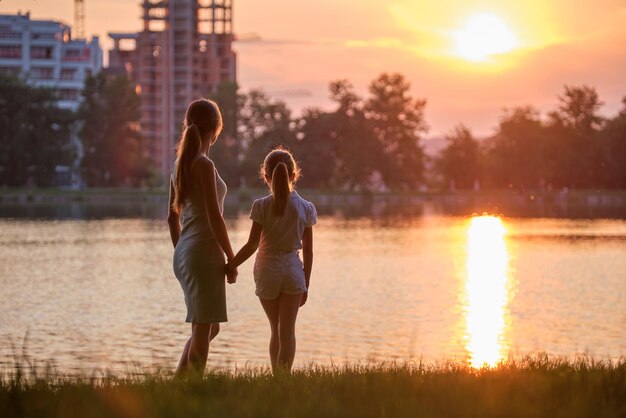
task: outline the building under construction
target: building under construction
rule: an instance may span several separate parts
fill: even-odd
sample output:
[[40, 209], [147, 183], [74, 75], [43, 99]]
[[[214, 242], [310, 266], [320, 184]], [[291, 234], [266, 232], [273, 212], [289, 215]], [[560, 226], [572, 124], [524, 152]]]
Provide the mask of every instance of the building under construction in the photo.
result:
[[146, 151], [154, 161], [166, 180], [174, 158], [175, 142], [179, 136], [187, 105], [196, 98], [211, 96], [222, 82], [236, 81], [236, 58], [232, 48], [233, 35], [232, 26], [232, 0], [143, 0], [141, 4], [144, 30], [137, 33], [109, 33], [115, 44], [109, 55], [109, 68], [114, 71], [125, 71], [135, 83], [142, 100], [141, 131], [149, 147]]

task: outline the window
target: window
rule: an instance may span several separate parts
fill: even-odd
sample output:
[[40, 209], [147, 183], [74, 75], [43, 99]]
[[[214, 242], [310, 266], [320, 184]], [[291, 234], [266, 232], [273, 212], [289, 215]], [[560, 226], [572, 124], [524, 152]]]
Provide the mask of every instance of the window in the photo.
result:
[[10, 75], [17, 75], [20, 73], [21, 69], [21, 67], [0, 67], [0, 73]]
[[18, 31], [11, 30], [10, 28], [4, 27], [0, 27], [0, 38], [3, 39], [19, 39], [22, 37], [22, 33]]
[[30, 74], [33, 79], [45, 80], [49, 80], [54, 78], [54, 68], [48, 67], [32, 67], [31, 70]]
[[31, 58], [34, 59], [49, 59], [53, 58], [53, 47], [45, 46], [35, 46], [31, 47]]
[[78, 100], [79, 96], [79, 90], [75, 89], [60, 89], [59, 91], [59, 95], [62, 100]]
[[80, 56], [80, 50], [78, 49], [66, 49], [64, 52], [64, 58], [79, 58]]
[[89, 61], [90, 57], [90, 52], [89, 48], [79, 49], [75, 48], [64, 49], [63, 58], [64, 61], [74, 61], [72, 62], [81, 61]]
[[15, 58], [19, 59], [22, 58], [22, 49], [21, 45], [4, 45], [0, 46], [0, 58]]
[[32, 33], [31, 36], [32, 39], [56, 39], [56, 34], [54, 33], [48, 32], [50, 33]]
[[61, 74], [60, 78], [63, 80], [71, 80], [75, 79], [77, 71], [76, 69], [61, 69]]

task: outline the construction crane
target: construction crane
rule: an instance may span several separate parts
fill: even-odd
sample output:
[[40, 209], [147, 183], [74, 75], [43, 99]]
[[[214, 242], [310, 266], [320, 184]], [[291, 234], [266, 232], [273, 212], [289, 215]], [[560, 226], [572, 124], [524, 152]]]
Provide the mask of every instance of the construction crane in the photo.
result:
[[74, 0], [74, 33], [76, 39], [85, 39], [85, 4], [84, 0]]

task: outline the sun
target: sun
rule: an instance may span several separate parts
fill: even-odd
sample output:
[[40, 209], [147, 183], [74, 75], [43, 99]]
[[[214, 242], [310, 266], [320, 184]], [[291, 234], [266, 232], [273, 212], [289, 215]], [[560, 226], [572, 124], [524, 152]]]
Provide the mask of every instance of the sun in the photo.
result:
[[464, 28], [454, 33], [454, 39], [455, 43], [454, 54], [460, 57], [471, 61], [480, 62], [488, 61], [495, 55], [510, 52], [519, 44], [514, 34], [503, 19], [491, 13], [482, 13], [471, 16], [467, 21]]

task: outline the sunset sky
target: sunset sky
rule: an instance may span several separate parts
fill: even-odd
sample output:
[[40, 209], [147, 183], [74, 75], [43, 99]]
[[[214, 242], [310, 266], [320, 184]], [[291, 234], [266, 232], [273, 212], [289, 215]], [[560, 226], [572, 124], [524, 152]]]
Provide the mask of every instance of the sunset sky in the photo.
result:
[[[328, 0], [306, 1], [280, 0], [234, 0], [234, 29], [242, 41], [236, 43], [239, 83], [244, 90], [259, 87], [285, 101], [297, 112], [308, 105], [331, 109], [327, 91], [328, 82], [340, 78], [350, 79], [360, 92], [365, 93], [369, 82], [382, 72], [401, 72], [411, 81], [413, 95], [428, 99], [426, 115], [430, 128], [429, 136], [437, 136], [450, 131], [456, 123], [463, 122], [479, 136], [491, 133], [504, 107], [531, 103], [543, 111], [552, 108], [564, 84], [587, 84], [596, 86], [604, 103], [603, 113], [608, 116], [615, 114], [626, 91], [626, 0], [573, 1], [569, 0], [479, 1], [455, 0], [421, 1], [395, 0], [368, 2], [360, 0]], [[110, 31], [129, 32], [141, 29], [139, 0], [86, 0], [86, 33], [100, 35], [106, 50], [110, 45], [106, 33]], [[0, 14], [31, 10], [31, 18], [61, 20], [71, 24], [73, 19], [73, 0], [1, 0]], [[254, 42], [252, 33], [260, 38]]]

